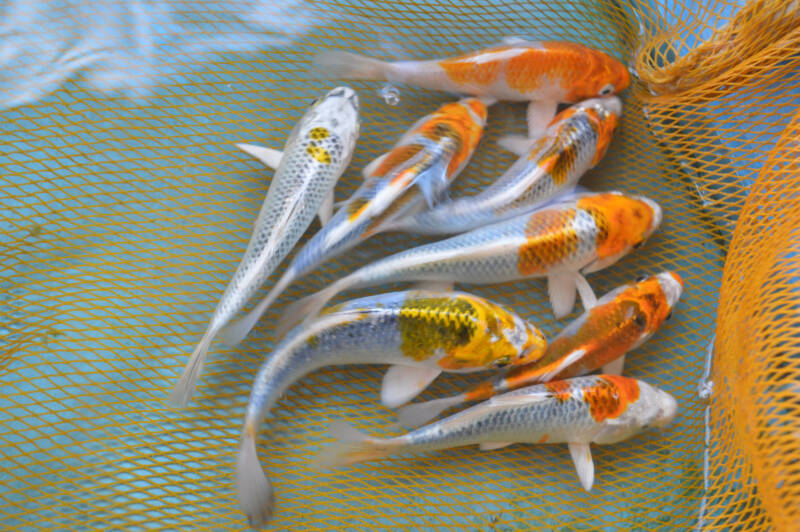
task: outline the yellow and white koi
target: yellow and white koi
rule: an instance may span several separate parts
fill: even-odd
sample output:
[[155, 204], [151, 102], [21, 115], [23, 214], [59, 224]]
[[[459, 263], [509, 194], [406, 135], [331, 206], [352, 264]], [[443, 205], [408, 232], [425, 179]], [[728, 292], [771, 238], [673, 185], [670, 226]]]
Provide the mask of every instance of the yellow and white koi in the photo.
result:
[[384, 405], [397, 406], [413, 398], [442, 372], [470, 372], [529, 363], [539, 358], [546, 347], [544, 336], [534, 325], [498, 305], [479, 297], [457, 292], [441, 293], [410, 291], [383, 294], [348, 302], [304, 327], [295, 328], [270, 354], [256, 376], [247, 408], [237, 466], [237, 493], [240, 506], [253, 526], [263, 526], [272, 514], [272, 488], [260, 465], [256, 452], [256, 435], [259, 427], [281, 395], [297, 380], [312, 371], [325, 366], [352, 364], [391, 364], [384, 378], [381, 396]]

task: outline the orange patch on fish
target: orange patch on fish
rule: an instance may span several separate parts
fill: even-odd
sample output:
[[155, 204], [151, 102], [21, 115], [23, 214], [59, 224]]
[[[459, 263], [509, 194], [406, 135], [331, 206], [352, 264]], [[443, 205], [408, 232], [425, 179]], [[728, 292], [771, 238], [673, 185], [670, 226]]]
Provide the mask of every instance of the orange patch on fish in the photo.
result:
[[525, 228], [526, 241], [519, 247], [517, 268], [521, 274], [527, 276], [542, 273], [548, 270], [559, 261], [575, 252], [578, 245], [578, 236], [572, 224], [575, 214], [575, 209], [546, 209], [533, 213], [530, 217]]
[[549, 438], [549, 435], [546, 434], [544, 435], [536, 442], [541, 444], [546, 443]]
[[605, 117], [600, 117], [594, 108], [586, 111], [597, 133], [597, 143], [594, 157], [592, 161], [593, 165], [597, 164], [604, 156], [611, 142], [615, 130], [618, 124], [619, 120], [616, 114], [608, 112]]
[[639, 389], [637, 380], [613, 375], [601, 375], [595, 385], [583, 389], [583, 399], [589, 406], [590, 412], [594, 420], [598, 422], [619, 417], [627, 408], [629, 404], [635, 402], [639, 397]]
[[571, 390], [570, 392], [571, 384], [567, 381], [561, 380], [559, 381], [553, 381], [545, 384], [545, 387], [553, 396], [555, 398], [561, 402], [567, 401], [571, 396]]
[[381, 177], [385, 175], [402, 164], [405, 163], [422, 151], [423, 147], [418, 144], [403, 144], [394, 148], [385, 156], [381, 162], [373, 171], [371, 176]]
[[511, 48], [507, 46], [483, 51], [479, 51], [440, 61], [439, 64], [450, 80], [457, 84], [488, 86], [496, 80], [504, 64], [501, 54]]
[[654, 219], [653, 209], [645, 202], [638, 199], [616, 194], [598, 194], [581, 198], [578, 202], [578, 207], [586, 210], [592, 217], [597, 227], [596, 250], [598, 258], [602, 259], [619, 254], [632, 247], [642, 242], [651, 229]]
[[465, 394], [465, 401], [478, 401], [487, 399], [493, 396], [495, 392], [493, 384], [490, 382], [485, 382], [470, 390], [470, 391]]

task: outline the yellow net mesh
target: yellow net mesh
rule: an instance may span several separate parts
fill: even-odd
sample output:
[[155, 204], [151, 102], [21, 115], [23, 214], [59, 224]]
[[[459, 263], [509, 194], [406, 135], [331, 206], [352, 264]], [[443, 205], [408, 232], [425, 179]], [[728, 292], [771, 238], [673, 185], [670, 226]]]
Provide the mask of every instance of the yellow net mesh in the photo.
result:
[[[624, 121], [605, 161], [582, 181], [587, 187], [641, 193], [658, 201], [666, 212], [663, 227], [644, 248], [588, 280], [599, 294], [643, 274], [672, 268], [686, 280], [686, 292], [671, 322], [628, 359], [627, 372], [673, 392], [683, 409], [675, 425], [664, 433], [648, 432], [628, 442], [596, 449], [597, 482], [591, 495], [580, 491], [565, 447], [517, 445], [486, 454], [471, 448], [365, 464], [334, 472], [318, 472], [311, 463], [331, 420], [344, 418], [374, 434], [391, 433], [392, 415], [377, 404], [381, 367], [351, 367], [318, 371], [295, 385], [278, 406], [258, 452], [277, 489], [275, 529], [310, 529], [423, 527], [464, 530], [559, 529], [789, 529], [799, 519], [797, 290], [799, 120], [792, 121], [800, 92], [800, 39], [795, 2], [761, 0], [740, 7], [735, 1], [613, 0], [380, 2], [334, 0], [303, 5], [312, 18], [298, 18], [290, 2], [273, 16], [292, 38], [260, 51], [230, 53], [201, 60], [165, 46], [160, 52], [176, 59], [145, 99], [96, 93], [77, 77], [40, 101], [2, 112], [3, 163], [0, 167], [0, 451], [0, 523], [10, 529], [241, 529], [246, 526], [235, 504], [232, 466], [251, 378], [273, 344], [272, 327], [287, 302], [317, 289], [357, 265], [421, 241], [404, 235], [383, 235], [290, 289], [240, 349], [215, 348], [192, 408], [176, 413], [163, 402], [247, 244], [251, 224], [268, 185], [269, 174], [232, 147], [243, 140], [279, 147], [308, 102], [333, 85], [308, 74], [309, 59], [326, 46], [398, 58], [442, 56], [485, 46], [509, 34], [583, 42], [631, 62], [640, 76], [625, 96]], [[392, 144], [408, 125], [446, 100], [447, 96], [403, 87], [398, 106], [386, 106], [375, 83], [354, 83], [363, 103], [362, 141], [336, 196], [347, 198], [359, 181], [359, 169]], [[471, 193], [498, 176], [514, 159], [495, 147], [500, 135], [523, 130], [523, 107], [503, 104], [493, 109], [485, 141], [455, 191]], [[565, 323], [552, 320], [541, 281], [469, 289], [504, 303], [534, 320], [551, 336]], [[450, 377], [436, 383], [424, 398], [452, 393], [478, 378]], [[206, 23], [224, 19], [224, 7], [201, 3], [191, 16]], [[716, 329], [716, 344], [710, 377], [705, 377], [706, 356]]]

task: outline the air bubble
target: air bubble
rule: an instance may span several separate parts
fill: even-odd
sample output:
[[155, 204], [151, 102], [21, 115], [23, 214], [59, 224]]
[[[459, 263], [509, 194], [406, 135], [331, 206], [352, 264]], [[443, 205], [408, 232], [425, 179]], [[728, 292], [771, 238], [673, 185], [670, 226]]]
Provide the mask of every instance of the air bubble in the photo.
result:
[[392, 85], [388, 84], [382, 87], [379, 92], [380, 96], [384, 99], [385, 103], [391, 106], [397, 106], [400, 102], [400, 90]]

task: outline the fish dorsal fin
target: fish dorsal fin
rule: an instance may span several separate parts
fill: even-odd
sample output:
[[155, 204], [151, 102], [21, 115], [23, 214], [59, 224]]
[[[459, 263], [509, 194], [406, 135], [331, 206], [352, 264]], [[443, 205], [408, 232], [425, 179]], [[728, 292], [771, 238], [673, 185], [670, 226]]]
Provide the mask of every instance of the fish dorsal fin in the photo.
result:
[[575, 273], [569, 272], [567, 273], [558, 273], [548, 276], [548, 292], [553, 313], [555, 317], [561, 318], [569, 314], [574, 306], [576, 291]]
[[334, 202], [334, 191], [332, 188], [326, 195], [319, 209], [318, 214], [321, 226], [325, 226], [329, 222], [333, 214]]
[[515, 442], [485, 442], [479, 444], [480, 450], [487, 451], [499, 449], [513, 444]]
[[248, 144], [241, 143], [236, 145], [238, 148], [252, 156], [270, 168], [277, 169], [280, 164], [283, 154], [283, 152], [271, 148]]
[[396, 408], [408, 402], [415, 397], [429, 385], [441, 372], [441, 368], [412, 366], [392, 365], [384, 375], [381, 392], [381, 400], [383, 405], [390, 408]]
[[590, 491], [592, 487], [594, 478], [594, 467], [591, 452], [590, 445], [586, 443], [570, 442], [568, 445], [571, 456], [576, 469], [577, 474], [582, 485], [585, 490]]

